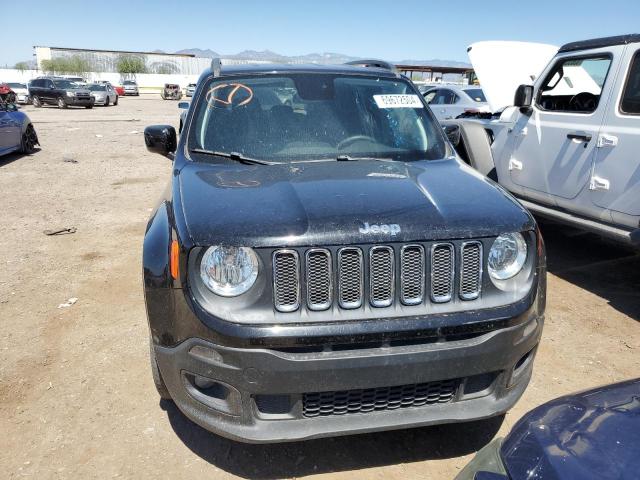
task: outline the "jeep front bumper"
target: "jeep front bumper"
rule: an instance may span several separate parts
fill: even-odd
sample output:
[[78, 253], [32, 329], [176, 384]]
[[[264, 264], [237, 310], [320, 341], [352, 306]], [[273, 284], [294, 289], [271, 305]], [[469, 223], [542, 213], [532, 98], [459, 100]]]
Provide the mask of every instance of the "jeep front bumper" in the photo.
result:
[[368, 348], [364, 346], [325, 351], [307, 351], [303, 348], [241, 348], [218, 345], [198, 338], [190, 338], [173, 347], [154, 346], [157, 360], [164, 381], [175, 403], [187, 417], [210, 431], [235, 440], [255, 443], [278, 442], [484, 419], [504, 413], [512, 407], [525, 390], [531, 375], [533, 361], [542, 330], [543, 317], [538, 315], [535, 303], [518, 318], [516, 324], [460, 339]]

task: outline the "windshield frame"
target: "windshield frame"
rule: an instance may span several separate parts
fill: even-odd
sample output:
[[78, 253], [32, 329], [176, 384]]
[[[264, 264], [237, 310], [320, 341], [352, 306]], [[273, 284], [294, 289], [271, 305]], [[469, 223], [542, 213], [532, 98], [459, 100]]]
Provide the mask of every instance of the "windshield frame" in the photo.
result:
[[[412, 82], [405, 75], [390, 75], [386, 71], [376, 76], [375, 71], [369, 72], [330, 70], [318, 73], [306, 70], [277, 70], [262, 72], [241, 71], [215, 76], [211, 73], [197, 82], [206, 86], [213, 82], [232, 81], [239, 78], [253, 78], [286, 77], [294, 75], [333, 75], [344, 78], [356, 77], [404, 83], [407, 87], [407, 94], [417, 95], [423, 106], [424, 113], [432, 124], [434, 133], [443, 144], [443, 153], [441, 157], [432, 159], [424, 158], [412, 160], [391, 160], [387, 158], [380, 158], [386, 161], [405, 161], [409, 162], [422, 160], [431, 161], [450, 159], [456, 155], [439, 122], [424, 100], [423, 96]], [[213, 157], [205, 158], [192, 150], [200, 148], [194, 140], [194, 130], [196, 122], [195, 118], [202, 102], [206, 102], [205, 98], [206, 94], [205, 88], [198, 88], [191, 103], [195, 107], [188, 110], [180, 140], [180, 144], [184, 157], [190, 162], [217, 163], [228, 163], [223, 159], [218, 158], [217, 162], [212, 160]], [[276, 164], [282, 164], [307, 163], [323, 161], [336, 161], [339, 154], [334, 158], [319, 158], [290, 161], [284, 161], [273, 159], [263, 159]], [[359, 153], [354, 153], [353, 157], [362, 157]]]

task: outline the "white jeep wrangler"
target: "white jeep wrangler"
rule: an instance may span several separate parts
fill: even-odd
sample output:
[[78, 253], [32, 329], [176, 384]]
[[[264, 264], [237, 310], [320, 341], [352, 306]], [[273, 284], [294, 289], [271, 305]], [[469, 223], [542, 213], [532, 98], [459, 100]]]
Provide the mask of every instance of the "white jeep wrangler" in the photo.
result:
[[462, 157], [482, 173], [497, 181], [520, 200], [533, 213], [586, 229], [631, 245], [640, 246], [640, 34], [587, 40], [567, 44], [558, 49], [547, 45], [507, 42], [482, 42], [471, 46], [468, 51], [488, 100], [495, 113], [492, 118], [455, 120], [460, 127], [460, 142], [456, 147]]

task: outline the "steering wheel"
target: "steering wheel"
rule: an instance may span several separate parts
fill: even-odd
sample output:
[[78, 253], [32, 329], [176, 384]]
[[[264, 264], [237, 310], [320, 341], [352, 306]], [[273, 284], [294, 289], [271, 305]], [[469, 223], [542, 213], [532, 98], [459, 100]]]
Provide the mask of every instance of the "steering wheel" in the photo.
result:
[[572, 110], [576, 111], [591, 112], [595, 110], [597, 106], [599, 97], [589, 92], [582, 92], [575, 95], [571, 98], [569, 102], [569, 106]]
[[337, 148], [338, 150], [342, 149], [346, 146], [356, 142], [359, 141], [368, 141], [372, 143], [377, 143], [376, 140], [369, 136], [365, 135], [354, 135], [343, 140], [337, 144]]

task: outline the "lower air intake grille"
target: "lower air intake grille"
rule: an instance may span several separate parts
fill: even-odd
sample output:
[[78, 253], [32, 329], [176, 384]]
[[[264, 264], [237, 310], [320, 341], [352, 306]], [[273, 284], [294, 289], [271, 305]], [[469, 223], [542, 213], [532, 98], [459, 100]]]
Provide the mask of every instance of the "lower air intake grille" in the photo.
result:
[[426, 405], [451, 402], [458, 388], [459, 380], [447, 380], [435, 382], [358, 390], [354, 390], [312, 393], [304, 393], [303, 398], [303, 416], [308, 417], [331, 416], [358, 413], [366, 413], [376, 411], [392, 410], [402, 408], [417, 407]]
[[300, 303], [299, 257], [296, 251], [288, 250], [280, 250], [275, 253], [273, 257], [273, 268], [274, 300], [276, 309], [282, 312], [288, 312], [296, 310]]

